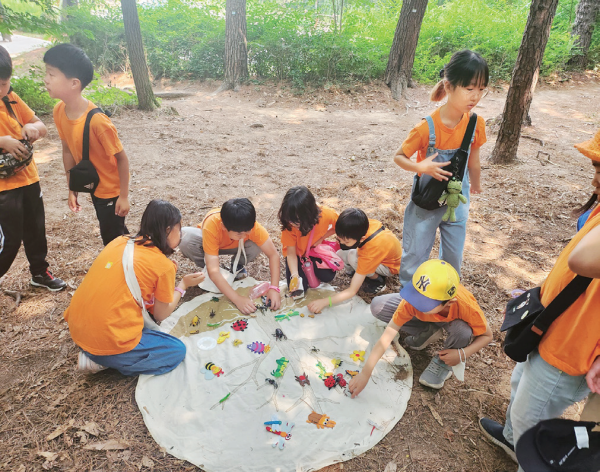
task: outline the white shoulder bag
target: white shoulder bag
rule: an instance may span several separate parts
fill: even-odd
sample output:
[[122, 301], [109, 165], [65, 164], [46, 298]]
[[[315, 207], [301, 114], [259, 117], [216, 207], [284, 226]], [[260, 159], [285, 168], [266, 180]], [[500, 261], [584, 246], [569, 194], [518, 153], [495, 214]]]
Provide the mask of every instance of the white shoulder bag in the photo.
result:
[[[205, 272], [205, 277], [204, 281], [199, 284], [199, 287], [204, 290], [215, 293], [221, 293], [221, 292], [210, 278], [207, 269]], [[242, 252], [244, 256], [244, 261], [247, 261], [245, 247], [244, 245], [245, 243], [244, 239], [240, 239], [238, 245], [238, 250], [233, 263], [232, 267], [237, 269], [238, 263], [240, 259]], [[219, 267], [221, 274], [228, 284], [232, 286], [236, 276], [239, 271], [233, 273], [223, 268]]]

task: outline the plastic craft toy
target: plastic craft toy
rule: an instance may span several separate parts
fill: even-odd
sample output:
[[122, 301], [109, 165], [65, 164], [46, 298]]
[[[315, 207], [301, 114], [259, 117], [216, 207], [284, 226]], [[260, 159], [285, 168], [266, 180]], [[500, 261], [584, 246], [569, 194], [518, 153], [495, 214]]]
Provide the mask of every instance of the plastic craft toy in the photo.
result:
[[278, 387], [278, 385], [275, 380], [268, 378], [266, 378], [265, 381], [266, 382], [270, 383], [274, 388], [275, 389], [279, 388]]
[[251, 344], [247, 345], [247, 348], [251, 350], [254, 353], [258, 354], [262, 354], [266, 353], [270, 351], [270, 347], [269, 345], [265, 346], [264, 343], [260, 342], [252, 342]]
[[458, 180], [453, 179], [448, 182], [446, 192], [440, 197], [439, 202], [443, 204], [446, 203], [447, 207], [446, 211], [442, 217], [443, 222], [444, 221], [456, 222], [455, 210], [461, 203], [466, 204], [468, 199], [462, 194], [462, 182]]
[[200, 332], [199, 328], [198, 330], [190, 331], [189, 333], [190, 335], [199, 334]]
[[197, 316], [198, 315], [194, 316], [191, 322], [191, 325], [189, 326], [196, 327], [199, 325], [200, 321], [199, 317]]
[[331, 360], [334, 370], [338, 368], [342, 365], [343, 361], [339, 358], [335, 358]]
[[275, 318], [276, 321], [282, 321], [287, 319], [287, 320], [291, 319], [292, 316], [299, 316], [300, 314], [298, 311], [294, 310], [290, 310], [288, 313], [276, 315]]
[[300, 376], [295, 376], [295, 380], [303, 387], [306, 385], [310, 385], [310, 381], [307, 376], [306, 373], [304, 373]]
[[313, 411], [308, 417], [307, 423], [315, 424], [318, 429], [333, 428], [337, 423], [329, 419], [331, 418], [324, 414], [320, 414]]
[[242, 344], [243, 342], [243, 341], [239, 339], [235, 339], [233, 342], [233, 346], [236, 347]]
[[321, 362], [319, 361], [316, 365], [316, 366], [319, 370], [318, 374], [319, 378], [324, 380], [325, 378], [334, 375], [330, 372], [327, 372], [325, 368]]
[[350, 354], [350, 358], [356, 362], [359, 362], [364, 361], [364, 357], [365, 351], [354, 350], [352, 354]]
[[353, 378], [360, 373], [359, 372], [358, 370], [357, 370], [345, 370], [346, 374]]
[[203, 369], [201, 369], [202, 373], [204, 373], [206, 381], [207, 380], [212, 380], [216, 375], [216, 377], [220, 377], [220, 375], [224, 373], [222, 369], [211, 362], [208, 362]]
[[339, 374], [335, 375], [331, 374], [324, 379], [323, 378], [325, 386], [330, 390], [336, 386], [338, 385], [341, 387], [345, 387], [347, 384], [346, 380], [343, 378], [343, 374]]
[[287, 337], [280, 328], [276, 328], [276, 330], [274, 334], [273, 335], [276, 339], [278, 341], [283, 339], [287, 340]]
[[238, 320], [232, 324], [232, 328], [236, 331], [241, 331], [243, 332], [248, 326], [248, 324], [246, 320]]
[[223, 322], [219, 322], [217, 323], [207, 323], [207, 326], [210, 327], [219, 327], [222, 323]]
[[216, 316], [216, 312], [215, 311], [211, 309], [210, 314], [209, 312], [209, 317], [212, 318], [214, 318]]
[[267, 425], [266, 430], [271, 433], [279, 436], [276, 441], [272, 446], [274, 447], [278, 447], [282, 451], [285, 445], [285, 440], [291, 439], [291, 431], [295, 424], [293, 423], [286, 423], [285, 425], [281, 426], [275, 422], [268, 422], [270, 423], [274, 423], [276, 424]]
[[219, 302], [219, 298], [217, 297], [212, 297], [210, 301], [213, 302]]
[[230, 337], [230, 332], [228, 331], [221, 331], [219, 334], [219, 338], [217, 339], [217, 343], [219, 344], [223, 343], [226, 339]]
[[277, 378], [282, 377], [287, 366], [289, 362], [289, 360], [284, 357], [282, 357], [278, 359], [277, 358], [276, 362], [278, 366], [275, 370], [271, 372], [271, 375]]

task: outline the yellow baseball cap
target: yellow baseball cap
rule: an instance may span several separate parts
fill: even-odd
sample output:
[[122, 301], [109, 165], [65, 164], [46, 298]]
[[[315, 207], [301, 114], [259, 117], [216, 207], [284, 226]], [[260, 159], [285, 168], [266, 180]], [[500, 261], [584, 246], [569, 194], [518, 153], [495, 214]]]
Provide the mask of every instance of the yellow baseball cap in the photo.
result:
[[434, 309], [442, 302], [452, 299], [456, 294], [460, 281], [457, 271], [447, 262], [437, 259], [431, 259], [420, 265], [412, 277], [412, 284], [402, 288], [400, 292], [401, 297], [418, 310], [422, 312], [428, 312]]

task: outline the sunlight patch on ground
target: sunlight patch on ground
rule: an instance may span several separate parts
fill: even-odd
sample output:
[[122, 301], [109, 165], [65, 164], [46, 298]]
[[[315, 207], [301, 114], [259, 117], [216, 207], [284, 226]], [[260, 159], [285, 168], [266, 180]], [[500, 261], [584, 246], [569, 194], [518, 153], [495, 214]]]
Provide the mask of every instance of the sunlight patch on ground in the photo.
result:
[[44, 164], [52, 161], [61, 157], [58, 146], [48, 146], [41, 150], [36, 150], [34, 155], [34, 159], [37, 165]]

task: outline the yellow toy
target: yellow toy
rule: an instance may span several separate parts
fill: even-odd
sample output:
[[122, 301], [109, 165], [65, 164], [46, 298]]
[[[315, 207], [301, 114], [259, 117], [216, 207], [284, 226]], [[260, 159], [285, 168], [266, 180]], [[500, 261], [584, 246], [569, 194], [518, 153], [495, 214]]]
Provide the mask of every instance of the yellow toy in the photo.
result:
[[350, 354], [350, 358], [356, 362], [359, 362], [364, 361], [365, 350], [360, 351], [358, 350], [354, 350], [352, 354]]
[[228, 331], [223, 331], [219, 333], [219, 338], [217, 339], [217, 343], [219, 344], [224, 342], [230, 336], [230, 332]]

